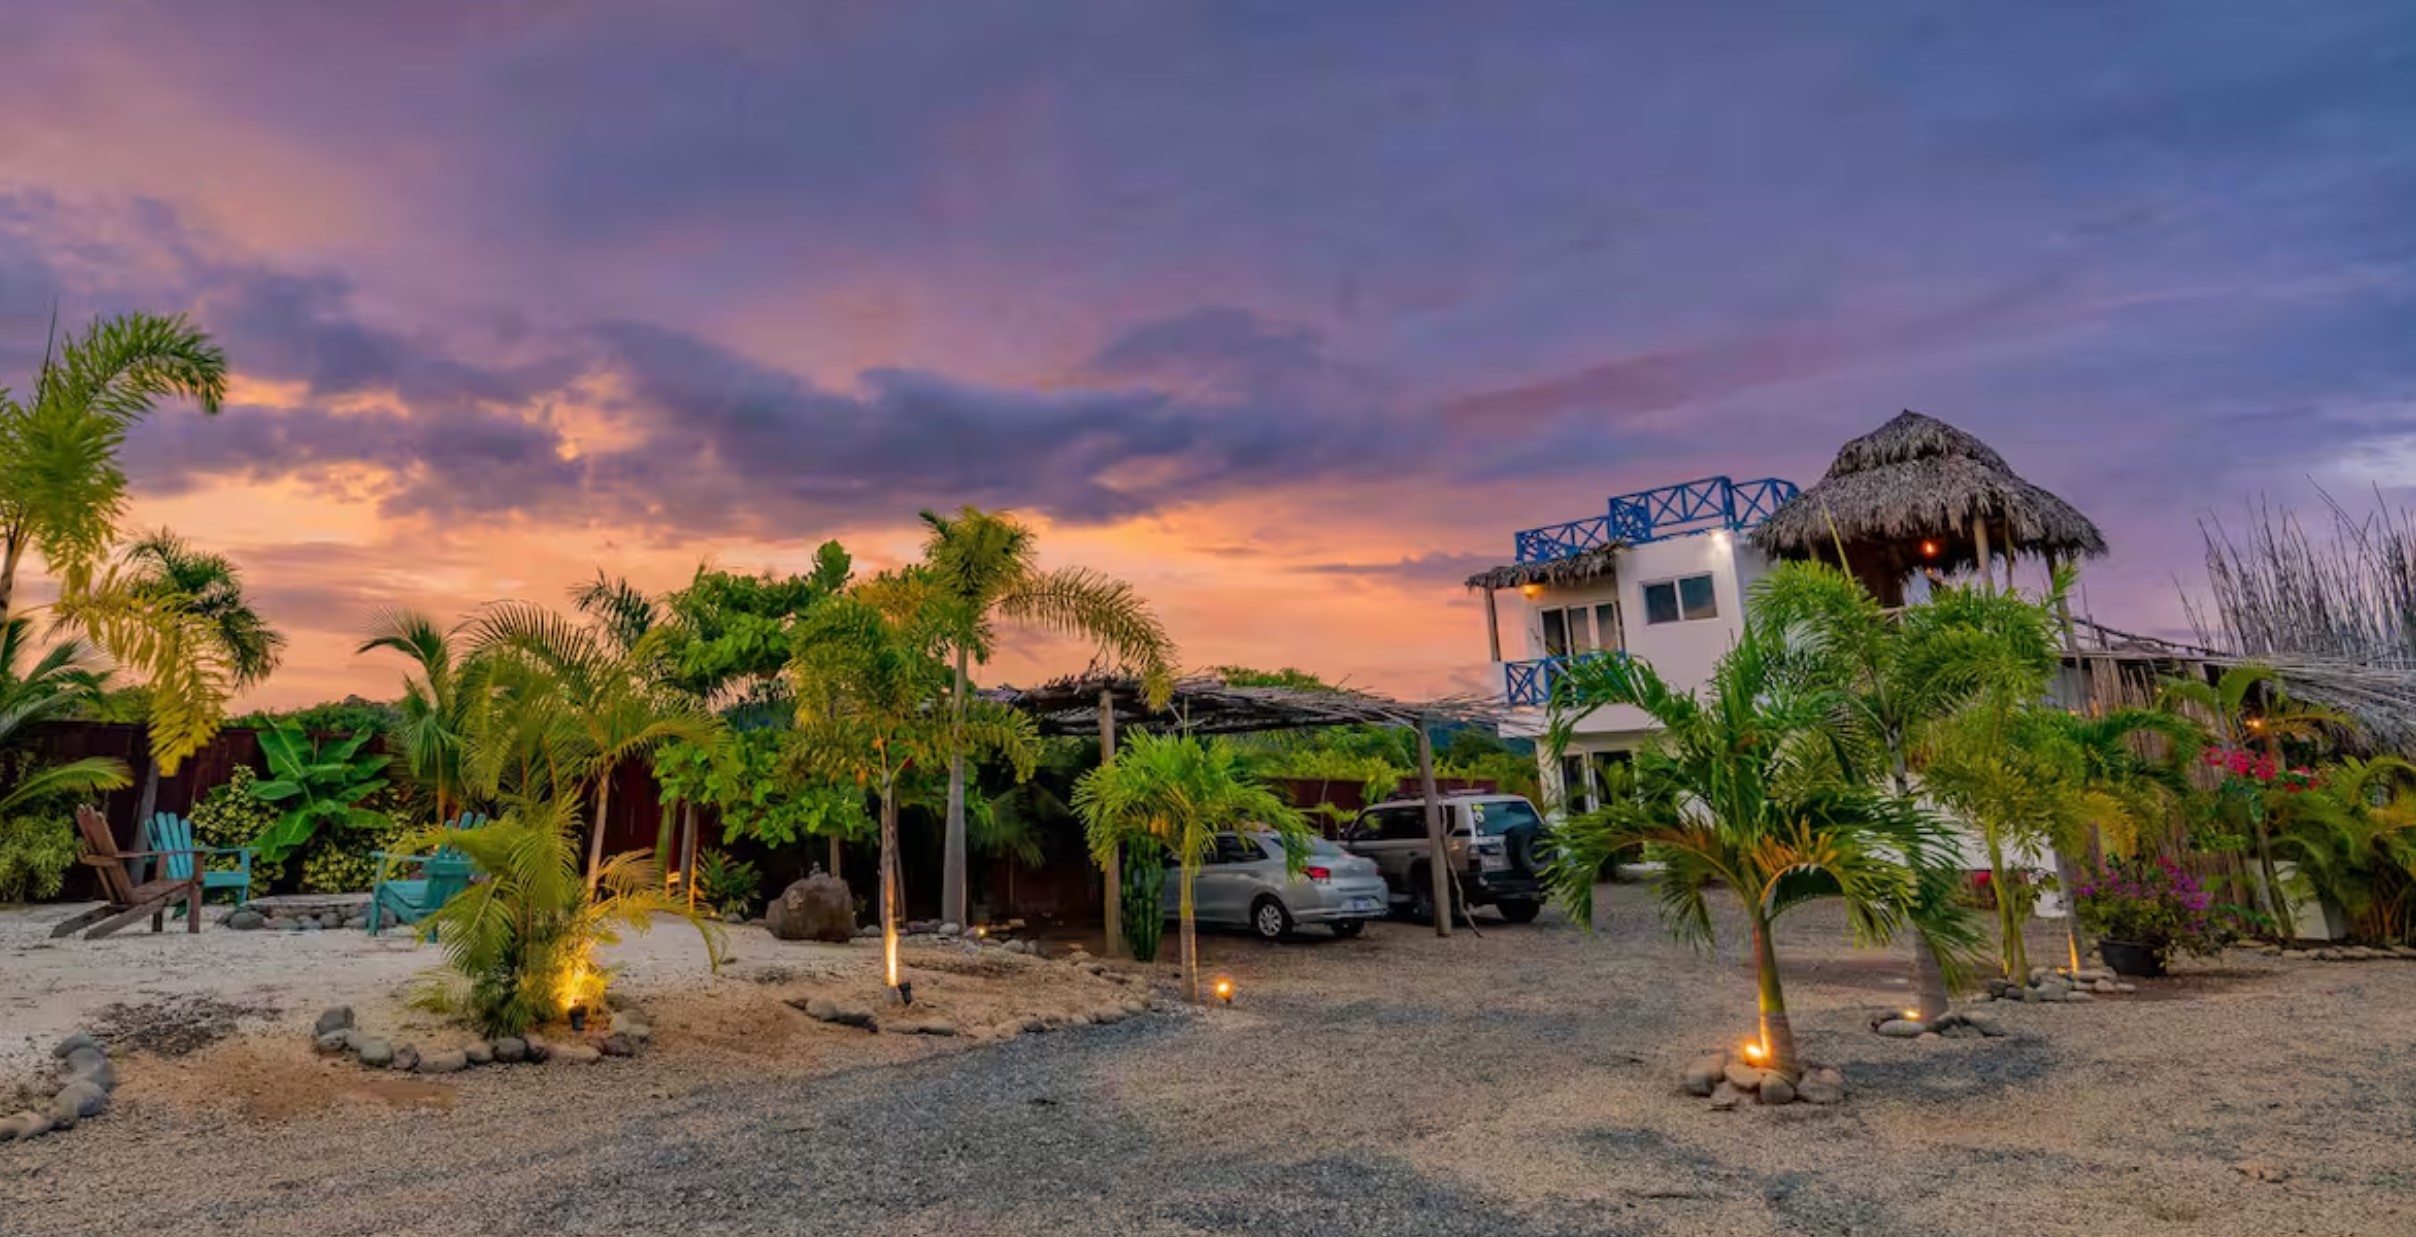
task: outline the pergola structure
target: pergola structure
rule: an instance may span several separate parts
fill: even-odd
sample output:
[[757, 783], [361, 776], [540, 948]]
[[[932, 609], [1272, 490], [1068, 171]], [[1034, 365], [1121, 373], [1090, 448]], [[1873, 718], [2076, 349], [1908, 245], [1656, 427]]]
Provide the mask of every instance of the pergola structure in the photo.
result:
[[[1485, 700], [1465, 695], [1413, 703], [1350, 689], [1232, 684], [1216, 675], [1193, 675], [1174, 680], [1162, 706], [1152, 703], [1150, 685], [1136, 675], [1094, 671], [1056, 679], [1026, 690], [1005, 685], [982, 693], [992, 700], [1031, 716], [1043, 736], [1098, 736], [1104, 761], [1112, 759], [1118, 728], [1136, 726], [1198, 734], [1228, 734], [1358, 725], [1397, 726], [1415, 731], [1428, 837], [1434, 857], [1444, 856], [1446, 848], [1428, 723], [1433, 721], [1488, 722], [1498, 720], [1498, 710]], [[1110, 955], [1121, 956], [1123, 945], [1119, 863], [1112, 859], [1106, 870], [1105, 928]], [[1434, 906], [1450, 908], [1448, 863], [1432, 862]], [[1437, 935], [1451, 934], [1448, 911], [1435, 915]]]
[[1994, 561], [2004, 560], [2008, 579], [2016, 555], [2040, 556], [2052, 563], [2106, 554], [2107, 546], [2097, 527], [2069, 503], [2017, 475], [1998, 452], [1971, 434], [1922, 413], [1905, 411], [1878, 429], [1844, 444], [1822, 480], [1784, 503], [1751, 533], [1755, 546], [1775, 558], [1842, 560], [1885, 606], [1902, 605], [1906, 580], [1915, 573], [1976, 569], [1985, 587], [1994, 587]]

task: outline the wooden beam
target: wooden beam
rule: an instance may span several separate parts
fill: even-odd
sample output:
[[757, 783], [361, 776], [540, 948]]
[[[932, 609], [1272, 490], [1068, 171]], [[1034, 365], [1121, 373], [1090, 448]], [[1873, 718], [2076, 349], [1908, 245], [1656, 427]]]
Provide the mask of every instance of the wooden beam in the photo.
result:
[[1484, 602], [1488, 636], [1490, 661], [1496, 664], [1503, 662], [1499, 625], [1496, 592], [1493, 587], [1489, 586], [1484, 589]]
[[[1112, 851], [1103, 865], [1105, 945], [1105, 956], [1114, 959], [1126, 958], [1121, 902], [1121, 870], [1120, 853]], [[1103, 687], [1099, 694], [1098, 709], [1103, 768], [1114, 762], [1116, 740], [1113, 691]]]
[[1452, 906], [1448, 848], [1435, 774], [1431, 738], [1425, 721], [1422, 717], [1417, 724], [1418, 756], [1426, 829], [1430, 847], [1429, 871], [1435, 932], [1438, 937], [1449, 937], [1451, 933]]
[[1972, 522], [1975, 533], [1976, 556], [1983, 592], [1993, 594], [1995, 590], [1993, 572], [1990, 557], [1990, 542], [1986, 517], [1984, 513], [1975, 516]]

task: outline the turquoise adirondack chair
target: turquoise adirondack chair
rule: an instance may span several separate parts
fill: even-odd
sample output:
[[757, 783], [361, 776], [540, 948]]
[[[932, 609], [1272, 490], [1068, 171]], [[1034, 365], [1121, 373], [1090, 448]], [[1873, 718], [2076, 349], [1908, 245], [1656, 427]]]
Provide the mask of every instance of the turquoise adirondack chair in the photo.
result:
[[194, 829], [190, 822], [172, 813], [158, 812], [141, 829], [141, 849], [159, 853], [158, 862], [164, 877], [174, 880], [189, 880], [197, 862], [206, 862], [206, 856], [237, 855], [238, 865], [235, 870], [202, 872], [202, 887], [204, 901], [215, 890], [234, 890], [237, 903], [248, 899], [252, 881], [251, 866], [254, 849], [250, 847], [196, 847]]
[[[376, 935], [388, 917], [401, 924], [416, 924], [469, 885], [473, 866], [467, 857], [451, 847], [443, 847], [425, 855], [399, 855], [373, 851], [377, 874], [367, 918], [367, 932]], [[447, 823], [449, 829], [476, 828], [486, 823], [486, 817], [472, 812]], [[390, 872], [415, 870], [421, 874], [417, 879], [389, 879]]]

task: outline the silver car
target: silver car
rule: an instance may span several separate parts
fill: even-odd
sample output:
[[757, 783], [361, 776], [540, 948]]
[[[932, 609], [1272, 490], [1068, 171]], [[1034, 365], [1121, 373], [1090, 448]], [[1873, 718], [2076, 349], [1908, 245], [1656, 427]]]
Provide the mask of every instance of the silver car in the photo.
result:
[[[1281, 940], [1303, 923], [1325, 924], [1339, 937], [1357, 936], [1368, 920], [1384, 916], [1387, 909], [1387, 887], [1375, 863], [1350, 854], [1323, 838], [1310, 839], [1305, 868], [1299, 877], [1288, 876], [1283, 842], [1273, 831], [1218, 834], [1193, 881], [1194, 919], [1196, 924], [1247, 927], [1266, 940]], [[1169, 858], [1162, 895], [1165, 915], [1171, 919], [1179, 916], [1180, 870]]]

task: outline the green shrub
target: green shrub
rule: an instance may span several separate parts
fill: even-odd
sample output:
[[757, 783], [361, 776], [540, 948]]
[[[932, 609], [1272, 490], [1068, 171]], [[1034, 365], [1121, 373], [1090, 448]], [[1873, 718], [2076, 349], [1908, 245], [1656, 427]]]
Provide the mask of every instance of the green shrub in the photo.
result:
[[[193, 826], [197, 844], [208, 847], [249, 846], [278, 820], [279, 813], [274, 807], [252, 796], [250, 787], [258, 776], [248, 767], [238, 766], [233, 770], [229, 781], [208, 791], [189, 811], [188, 818]], [[284, 873], [284, 864], [266, 864], [255, 854], [249, 896], [265, 896]], [[239, 864], [234, 856], [211, 857], [206, 866], [212, 870], [234, 870]]]
[[750, 862], [731, 859], [726, 853], [716, 849], [708, 849], [699, 853], [697, 867], [697, 895], [700, 903], [726, 917], [743, 918], [749, 914], [760, 890], [761, 878], [755, 865]]
[[1161, 944], [1164, 924], [1163, 893], [1164, 873], [1164, 849], [1147, 841], [1132, 841], [1127, 843], [1122, 861], [1122, 912], [1125, 941], [1134, 959], [1143, 963], [1154, 962]]
[[65, 871], [77, 861], [78, 851], [75, 830], [69, 819], [55, 816], [21, 816], [0, 820], [0, 904], [52, 897], [62, 888]]
[[[310, 894], [369, 891], [376, 877], [376, 863], [371, 852], [392, 851], [394, 842], [408, 827], [404, 822], [379, 813], [379, 824], [360, 823], [348, 828], [321, 833], [303, 854], [301, 888]], [[393, 875], [409, 878], [417, 873], [399, 871]]]

